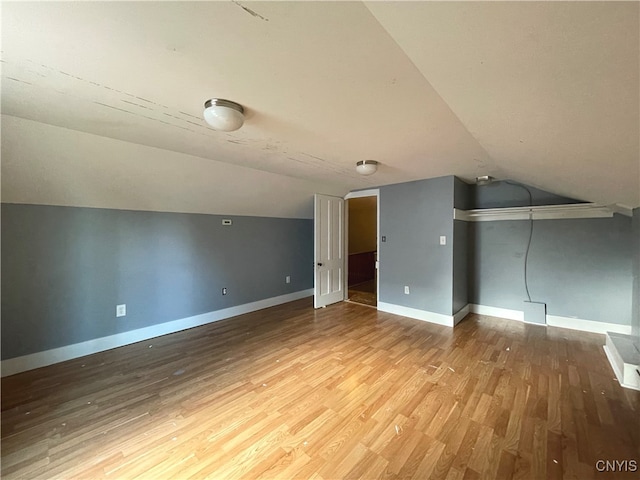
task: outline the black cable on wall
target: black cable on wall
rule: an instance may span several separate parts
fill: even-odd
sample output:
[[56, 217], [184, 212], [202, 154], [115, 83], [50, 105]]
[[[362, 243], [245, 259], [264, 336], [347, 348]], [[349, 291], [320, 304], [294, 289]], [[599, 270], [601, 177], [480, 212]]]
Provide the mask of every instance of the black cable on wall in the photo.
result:
[[[533, 230], [533, 214], [530, 210], [529, 215], [529, 225], [530, 223], [529, 235], [526, 249], [525, 253], [524, 264], [524, 280], [525, 288], [528, 300], [529, 302], [533, 301], [531, 299], [528, 283], [528, 259], [532, 240]], [[517, 183], [509, 181], [504, 181], [504, 183], [522, 188], [528, 193], [529, 199], [529, 206], [532, 207], [533, 205], [533, 197], [532, 193], [529, 188], [524, 185]]]

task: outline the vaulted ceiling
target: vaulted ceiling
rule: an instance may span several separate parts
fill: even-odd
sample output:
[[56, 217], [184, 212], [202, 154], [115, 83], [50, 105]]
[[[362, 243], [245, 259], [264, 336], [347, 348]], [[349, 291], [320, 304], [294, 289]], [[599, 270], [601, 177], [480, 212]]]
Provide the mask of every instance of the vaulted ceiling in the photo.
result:
[[[139, 209], [278, 216], [309, 216], [313, 191], [341, 195], [353, 189], [453, 174], [467, 180], [486, 174], [515, 180], [565, 196], [601, 203], [640, 207], [640, 3], [633, 2], [237, 2], [2, 2], [2, 201]], [[202, 119], [203, 102], [215, 96], [240, 102], [248, 111], [244, 128], [232, 133], [215, 132]], [[353, 167], [363, 158], [382, 162], [377, 174], [361, 178]]]

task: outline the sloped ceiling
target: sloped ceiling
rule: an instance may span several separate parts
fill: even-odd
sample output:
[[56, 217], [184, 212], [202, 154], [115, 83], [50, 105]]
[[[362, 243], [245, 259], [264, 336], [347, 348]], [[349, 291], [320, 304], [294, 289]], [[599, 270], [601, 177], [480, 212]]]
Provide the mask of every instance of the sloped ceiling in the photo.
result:
[[606, 203], [620, 203], [636, 207], [640, 201], [640, 149], [639, 3], [581, 2], [417, 2], [399, 8], [388, 2], [371, 2], [369, 8], [493, 160], [497, 177], [509, 177], [565, 195]]
[[[343, 194], [353, 189], [453, 174], [469, 181], [482, 173], [513, 179], [562, 195], [607, 204], [640, 205], [639, 3], [331, 2], [6, 2], [2, 4], [2, 201], [157, 210], [311, 217], [311, 193]], [[202, 119], [202, 103], [212, 97], [228, 98], [246, 106], [248, 119], [241, 130], [229, 133], [213, 132]], [[374, 158], [382, 163], [377, 174], [362, 178], [354, 172], [355, 161]]]

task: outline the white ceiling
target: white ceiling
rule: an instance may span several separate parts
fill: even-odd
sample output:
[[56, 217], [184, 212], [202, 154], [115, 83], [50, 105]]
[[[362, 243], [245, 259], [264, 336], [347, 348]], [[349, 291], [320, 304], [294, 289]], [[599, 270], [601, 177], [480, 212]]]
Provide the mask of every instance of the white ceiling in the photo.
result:
[[[607, 204], [640, 205], [639, 2], [464, 2], [103, 2], [2, 3], [2, 201], [158, 210], [311, 217], [310, 195], [315, 191], [340, 195], [354, 189], [453, 174], [469, 180], [482, 173], [519, 181], [562, 195]], [[202, 103], [215, 96], [243, 103], [248, 112], [244, 128], [225, 134], [209, 129], [202, 119]], [[359, 177], [354, 170], [356, 160], [376, 159], [382, 164], [372, 177]]]

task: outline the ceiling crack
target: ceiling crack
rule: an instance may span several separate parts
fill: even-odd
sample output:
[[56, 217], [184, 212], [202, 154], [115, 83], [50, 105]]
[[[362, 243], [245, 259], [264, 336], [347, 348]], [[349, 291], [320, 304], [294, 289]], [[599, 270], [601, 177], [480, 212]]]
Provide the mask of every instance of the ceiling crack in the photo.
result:
[[240, 7], [248, 13], [253, 16], [259, 18], [264, 21], [269, 21], [269, 19], [244, 6], [236, 0], [232, 0], [233, 3]]

